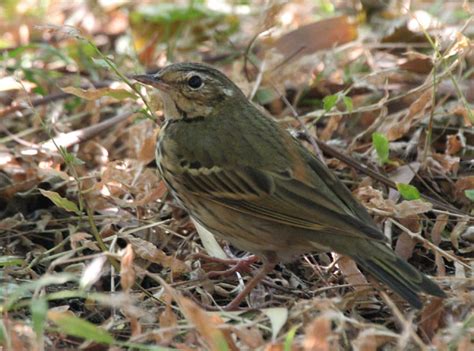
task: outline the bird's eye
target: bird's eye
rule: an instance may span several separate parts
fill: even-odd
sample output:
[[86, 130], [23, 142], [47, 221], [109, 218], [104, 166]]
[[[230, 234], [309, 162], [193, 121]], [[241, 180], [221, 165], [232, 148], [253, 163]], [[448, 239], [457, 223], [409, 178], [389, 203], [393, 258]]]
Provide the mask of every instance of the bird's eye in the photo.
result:
[[193, 89], [199, 89], [203, 84], [202, 78], [201, 77], [197, 75], [192, 75], [188, 80], [188, 85]]

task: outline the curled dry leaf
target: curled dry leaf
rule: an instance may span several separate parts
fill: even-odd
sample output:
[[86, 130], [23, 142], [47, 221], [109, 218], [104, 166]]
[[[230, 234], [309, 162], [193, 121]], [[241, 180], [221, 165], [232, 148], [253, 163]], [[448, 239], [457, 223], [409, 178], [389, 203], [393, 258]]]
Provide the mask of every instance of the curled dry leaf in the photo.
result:
[[460, 157], [456, 157], [445, 154], [433, 153], [431, 159], [429, 156], [428, 160], [433, 160], [434, 162], [433, 164], [441, 174], [457, 174], [459, 169]]
[[400, 119], [397, 118], [389, 123], [383, 125], [381, 132], [385, 134], [389, 141], [397, 140], [406, 135], [410, 129], [414, 121], [423, 117], [424, 115], [424, 111], [430, 106], [433, 94], [433, 89], [428, 89], [420, 95], [410, 106], [406, 114]]
[[441, 326], [444, 309], [443, 304], [443, 299], [437, 298], [433, 298], [423, 309], [421, 314], [421, 318], [420, 327], [423, 332], [430, 341]]
[[[435, 224], [431, 232], [431, 237], [434, 244], [438, 246], [441, 242], [441, 235], [447, 224], [448, 218], [448, 214], [439, 214], [436, 219]], [[443, 258], [438, 251], [435, 251], [435, 260], [437, 268], [438, 275], [442, 276], [446, 276], [446, 270]]]
[[160, 344], [169, 344], [178, 332], [177, 323], [178, 319], [176, 315], [173, 311], [170, 304], [168, 303], [165, 308], [164, 312], [161, 313], [159, 317], [160, 333], [161, 338], [160, 339]]
[[131, 98], [135, 99], [137, 96], [133, 93], [124, 89], [115, 89], [107, 87], [103, 88], [93, 89], [84, 89], [73, 87], [65, 87], [60, 89], [65, 92], [74, 95], [87, 100], [95, 101], [104, 96], [111, 97], [118, 100], [123, 100], [127, 98]]
[[249, 349], [253, 349], [253, 350], [257, 349], [262, 346], [265, 342], [261, 332], [257, 327], [251, 327], [237, 326], [232, 329], [241, 342]]
[[447, 136], [446, 147], [446, 153], [449, 155], [454, 155], [461, 151], [465, 146], [462, 139], [461, 139], [460, 135], [456, 134], [454, 135], [449, 135]]
[[384, 199], [381, 191], [374, 189], [370, 186], [358, 188], [355, 193], [356, 197], [368, 208], [379, 214], [387, 216], [393, 216], [399, 218], [403, 218], [415, 216], [415, 215], [428, 212], [432, 209], [432, 204], [423, 200], [419, 200], [403, 201], [398, 204], [391, 200]]
[[192, 323], [204, 340], [207, 345], [209, 350], [214, 351], [218, 351], [226, 349], [234, 350], [238, 350], [238, 349], [231, 337], [229, 330], [224, 331], [218, 328], [219, 325], [224, 325], [224, 322], [220, 316], [216, 314], [210, 314], [202, 309], [195, 303], [189, 299], [184, 297], [179, 294], [175, 294], [175, 299], [179, 305], [182, 312], [188, 320]]
[[100, 251], [100, 250], [95, 242], [90, 239], [92, 239], [92, 235], [88, 233], [82, 232], [77, 232], [75, 233], [70, 235], [70, 243], [72, 250], [76, 250], [80, 247], [86, 247], [96, 252]]
[[339, 268], [342, 272], [347, 282], [356, 290], [361, 291], [366, 289], [368, 284], [367, 280], [358, 267], [354, 261], [348, 257], [337, 254], [335, 254], [335, 258], [337, 262]]
[[185, 263], [177, 258], [173, 256], [168, 256], [161, 250], [151, 243], [142, 239], [136, 237], [130, 236], [124, 237], [131, 245], [135, 254], [139, 257], [151, 262], [157, 263], [163, 266], [163, 267], [170, 268], [174, 275], [180, 275], [184, 273], [189, 271], [189, 269]]
[[456, 200], [460, 201], [460, 200], [465, 202], [469, 201], [465, 195], [465, 190], [467, 190], [474, 189], [474, 175], [469, 176], [461, 177], [456, 181], [454, 185], [455, 193], [454, 192], [455, 198]]
[[401, 257], [407, 260], [412, 256], [413, 252], [413, 250], [416, 244], [415, 240], [406, 233], [403, 233], [398, 237], [395, 248], [395, 252]]
[[150, 120], [145, 120], [137, 123], [128, 128], [127, 132], [129, 136], [126, 140], [126, 145], [128, 150], [128, 156], [138, 160], [146, 164], [154, 160], [155, 158], [156, 141], [159, 130], [154, 122]]
[[128, 292], [134, 284], [136, 275], [133, 265], [134, 257], [134, 253], [131, 244], [128, 244], [125, 250], [125, 252], [121, 260], [120, 271], [120, 282], [122, 287], [125, 292]]
[[354, 350], [361, 351], [374, 351], [381, 350], [383, 345], [397, 338], [398, 336], [397, 334], [386, 331], [373, 328], [368, 328], [362, 330], [357, 337], [351, 344]]

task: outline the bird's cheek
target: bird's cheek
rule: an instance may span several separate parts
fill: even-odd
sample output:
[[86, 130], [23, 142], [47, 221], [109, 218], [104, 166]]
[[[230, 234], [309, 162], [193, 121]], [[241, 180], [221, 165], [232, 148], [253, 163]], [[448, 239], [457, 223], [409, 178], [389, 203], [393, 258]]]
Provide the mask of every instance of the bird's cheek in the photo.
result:
[[164, 114], [166, 119], [179, 119], [181, 118], [181, 114], [180, 114], [172, 97], [168, 94], [164, 92], [160, 91], [159, 93], [162, 99], [164, 108]]

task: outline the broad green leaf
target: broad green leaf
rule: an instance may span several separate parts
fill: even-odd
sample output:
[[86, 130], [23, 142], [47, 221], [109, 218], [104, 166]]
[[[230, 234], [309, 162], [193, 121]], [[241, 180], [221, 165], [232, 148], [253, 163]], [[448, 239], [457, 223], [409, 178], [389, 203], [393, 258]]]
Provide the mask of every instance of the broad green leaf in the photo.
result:
[[55, 323], [60, 330], [66, 334], [87, 340], [105, 344], [111, 344], [115, 342], [113, 336], [103, 329], [94, 324], [77, 317], [69, 312], [62, 312], [49, 310], [47, 314], [48, 319]]
[[465, 190], [464, 193], [467, 198], [474, 202], [474, 189], [467, 189], [469, 190]]
[[420, 199], [420, 194], [417, 188], [409, 184], [399, 183], [397, 183], [397, 188], [400, 193], [405, 200], [415, 200]]
[[372, 142], [378, 156], [380, 164], [384, 164], [388, 161], [389, 157], [389, 142], [385, 135], [384, 135], [380, 133], [376, 132], [372, 134]]
[[81, 212], [75, 203], [61, 196], [57, 193], [56, 192], [39, 189], [42, 195], [46, 197], [52, 201], [56, 206], [61, 208], [69, 212], [73, 212], [77, 214], [77, 215], [81, 215]]
[[329, 112], [336, 104], [338, 100], [338, 95], [334, 94], [335, 95], [330, 95], [323, 98], [323, 107], [326, 112]]

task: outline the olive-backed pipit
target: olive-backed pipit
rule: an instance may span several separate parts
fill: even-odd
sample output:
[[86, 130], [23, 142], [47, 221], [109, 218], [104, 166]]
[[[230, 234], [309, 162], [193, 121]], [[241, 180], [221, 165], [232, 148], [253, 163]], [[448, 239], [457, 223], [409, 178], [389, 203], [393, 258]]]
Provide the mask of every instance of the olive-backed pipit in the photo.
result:
[[352, 258], [363, 268], [417, 308], [423, 306], [417, 293], [422, 292], [444, 298], [444, 292], [427, 277], [395, 254], [387, 245], [386, 239], [365, 209], [325, 165], [308, 151], [284, 129], [257, 109], [234, 83], [219, 71], [206, 65], [193, 63], [181, 63], [167, 66], [155, 74], [134, 76], [136, 80], [158, 89], [163, 101], [166, 121], [159, 134], [156, 153], [159, 170], [170, 191], [196, 221], [214, 234], [227, 240], [237, 247], [262, 257], [263, 266], [242, 292], [228, 305], [229, 309], [238, 307], [245, 295], [280, 261], [288, 260], [299, 254], [317, 251], [334, 251]]

